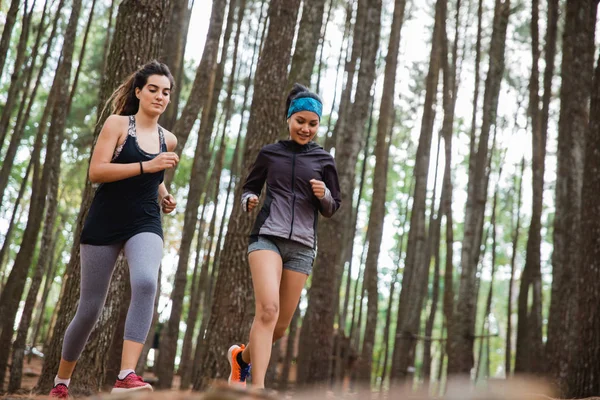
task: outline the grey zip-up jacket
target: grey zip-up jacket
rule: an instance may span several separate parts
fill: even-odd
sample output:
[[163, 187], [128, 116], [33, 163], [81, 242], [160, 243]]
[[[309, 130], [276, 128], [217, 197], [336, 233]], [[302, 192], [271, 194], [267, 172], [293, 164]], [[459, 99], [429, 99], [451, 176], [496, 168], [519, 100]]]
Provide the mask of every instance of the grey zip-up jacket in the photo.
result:
[[[321, 147], [312, 141], [305, 145], [300, 145], [290, 139], [262, 147], [243, 187], [242, 204], [247, 211], [247, 200], [255, 194], [259, 198], [266, 180], [266, 198], [253, 227], [251, 237], [259, 235], [269, 235], [290, 239], [316, 249], [318, 212], [327, 217], [331, 217], [341, 205], [341, 197], [337, 172], [333, 157]], [[325, 196], [320, 200], [313, 194], [310, 179], [322, 180], [327, 187]]]

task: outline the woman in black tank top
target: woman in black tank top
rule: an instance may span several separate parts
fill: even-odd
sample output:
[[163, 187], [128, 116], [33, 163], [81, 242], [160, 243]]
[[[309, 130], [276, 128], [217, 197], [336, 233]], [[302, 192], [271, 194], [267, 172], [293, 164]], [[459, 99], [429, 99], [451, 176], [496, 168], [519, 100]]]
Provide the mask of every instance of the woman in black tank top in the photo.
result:
[[128, 261], [132, 296], [126, 322], [120, 374], [113, 391], [118, 392], [143, 389], [151, 390], [151, 386], [143, 381], [134, 371], [151, 323], [156, 292], [158, 271], [162, 255], [163, 235], [160, 210], [168, 214], [176, 208], [176, 201], [168, 192], [163, 182], [165, 169], [175, 167], [180, 159], [174, 151], [177, 143], [176, 137], [158, 125], [158, 120], [168, 104], [174, 80], [167, 66], [153, 60], [135, 72], [114, 92], [107, 104], [112, 103], [112, 114], [106, 119], [92, 154], [89, 171], [89, 179], [98, 186], [81, 234], [81, 296], [76, 314], [65, 334], [62, 356], [51, 397], [68, 398], [68, 387], [75, 365], [102, 310], [118, 254], [123, 250]]

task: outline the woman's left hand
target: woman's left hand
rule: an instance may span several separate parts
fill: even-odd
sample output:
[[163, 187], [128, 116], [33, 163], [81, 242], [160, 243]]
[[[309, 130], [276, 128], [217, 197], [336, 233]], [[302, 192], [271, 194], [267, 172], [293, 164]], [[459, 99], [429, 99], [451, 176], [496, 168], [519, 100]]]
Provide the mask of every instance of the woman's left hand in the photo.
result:
[[161, 202], [161, 206], [163, 213], [168, 214], [175, 210], [177, 203], [175, 199], [171, 194], [166, 194], [168, 195], [164, 196]]
[[319, 199], [323, 199], [325, 197], [326, 191], [326, 186], [324, 182], [319, 180], [314, 179], [310, 180], [310, 181], [314, 195]]

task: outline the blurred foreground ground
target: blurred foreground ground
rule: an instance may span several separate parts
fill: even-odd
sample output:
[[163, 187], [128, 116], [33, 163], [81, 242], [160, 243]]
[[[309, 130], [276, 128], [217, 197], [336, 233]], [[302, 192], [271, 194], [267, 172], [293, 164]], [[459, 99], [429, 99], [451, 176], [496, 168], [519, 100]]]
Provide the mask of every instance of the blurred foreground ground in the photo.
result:
[[[401, 389], [383, 393], [369, 392], [365, 390], [358, 390], [351, 393], [339, 393], [310, 390], [284, 393], [247, 391], [232, 389], [221, 383], [216, 383], [213, 388], [204, 393], [187, 391], [183, 392], [179, 391], [141, 392], [123, 395], [111, 395], [107, 392], [87, 398], [93, 400], [196, 400], [364, 400], [428, 400], [436, 398], [423, 394]], [[490, 381], [483, 387], [473, 388], [468, 382], [458, 381], [450, 382], [445, 396], [440, 399], [453, 400], [550, 400], [554, 398], [547, 386], [536, 382], [513, 379], [509, 381], [499, 380]], [[0, 395], [0, 399], [43, 399], [48, 397], [30, 394], [30, 390], [34, 387], [41, 371], [42, 364], [41, 359], [34, 357], [31, 364], [25, 364], [23, 378], [23, 391], [17, 395]], [[152, 374], [143, 377], [151, 382], [154, 378]], [[586, 399], [587, 400], [600, 400], [600, 396]]]

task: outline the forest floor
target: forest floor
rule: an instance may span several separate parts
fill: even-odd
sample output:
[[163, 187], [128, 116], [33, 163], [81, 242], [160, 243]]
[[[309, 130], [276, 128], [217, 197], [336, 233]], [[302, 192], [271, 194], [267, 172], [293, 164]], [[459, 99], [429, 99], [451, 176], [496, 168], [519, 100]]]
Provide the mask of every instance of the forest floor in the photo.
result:
[[[107, 391], [88, 399], [95, 400], [107, 399], [116, 400], [134, 399], [139, 400], [343, 400], [377, 400], [428, 400], [434, 398], [413, 393], [387, 393], [383, 395], [376, 393], [348, 393], [341, 395], [337, 395], [332, 392], [281, 393], [269, 393], [246, 391], [231, 389], [222, 384], [205, 393], [175, 390], [179, 384], [177, 375], [174, 382], [174, 389], [170, 391], [140, 392], [134, 395], [110, 395]], [[538, 384], [527, 382], [508, 383], [499, 380], [492, 383], [485, 389], [472, 390], [459, 383], [450, 388], [447, 394], [443, 399], [452, 400], [559, 400], [546, 395], [547, 391]], [[42, 370], [43, 359], [34, 356], [30, 363], [25, 363], [23, 371], [22, 388], [21, 394], [0, 395], [0, 400], [47, 399], [48, 396], [34, 395], [30, 392], [35, 386]], [[154, 374], [146, 373], [143, 378], [151, 383], [155, 380]], [[582, 400], [600, 400], [600, 397], [590, 397]], [[7, 379], [5, 386], [9, 383]]]

